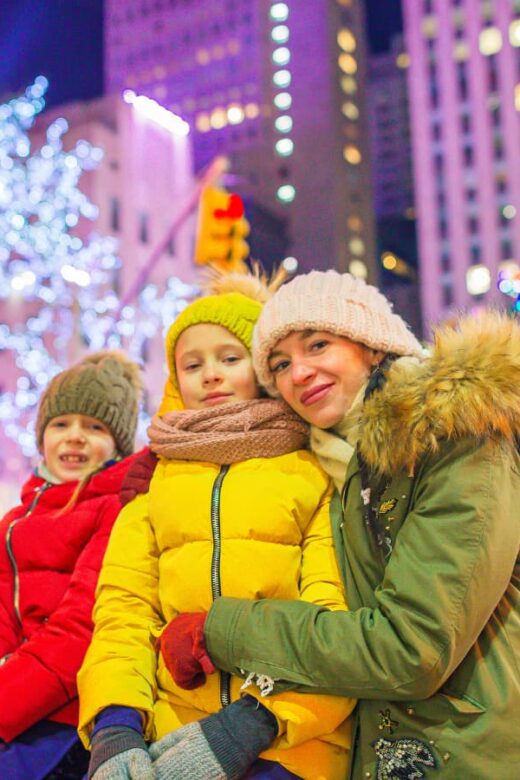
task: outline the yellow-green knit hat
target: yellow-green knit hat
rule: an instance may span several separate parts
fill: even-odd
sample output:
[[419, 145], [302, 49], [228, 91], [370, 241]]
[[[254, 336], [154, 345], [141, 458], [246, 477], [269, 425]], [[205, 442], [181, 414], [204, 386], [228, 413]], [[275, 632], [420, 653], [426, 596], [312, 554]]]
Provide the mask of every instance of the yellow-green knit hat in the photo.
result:
[[253, 274], [249, 273], [235, 272], [224, 274], [215, 273], [207, 285], [214, 294], [201, 297], [190, 304], [180, 313], [168, 330], [165, 343], [169, 376], [165, 386], [164, 396], [158, 414], [184, 409], [178, 386], [175, 364], [175, 346], [182, 333], [189, 327], [199, 324], [214, 324], [224, 327], [251, 351], [253, 330], [262, 310], [263, 304], [286, 277], [280, 272], [269, 282], [256, 266]]

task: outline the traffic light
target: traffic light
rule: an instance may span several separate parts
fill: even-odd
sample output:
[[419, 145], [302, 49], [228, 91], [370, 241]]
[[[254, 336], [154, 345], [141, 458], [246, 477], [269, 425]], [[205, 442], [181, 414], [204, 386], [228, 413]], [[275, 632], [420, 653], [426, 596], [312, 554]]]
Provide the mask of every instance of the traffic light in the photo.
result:
[[243, 260], [249, 256], [249, 246], [245, 239], [250, 231], [249, 223], [244, 216], [244, 206], [241, 198], [222, 189], [208, 186], [203, 189], [200, 200], [197, 236], [195, 250], [195, 263], [200, 264], [209, 264], [215, 266], [224, 271], [231, 271], [241, 266]]

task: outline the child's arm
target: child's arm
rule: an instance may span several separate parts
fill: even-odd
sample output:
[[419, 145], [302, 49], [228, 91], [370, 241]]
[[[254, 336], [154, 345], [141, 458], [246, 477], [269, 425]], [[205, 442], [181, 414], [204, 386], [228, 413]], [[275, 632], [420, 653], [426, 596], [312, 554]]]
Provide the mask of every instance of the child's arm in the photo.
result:
[[160, 608], [158, 581], [158, 551], [154, 533], [148, 518], [148, 493], [138, 496], [121, 511], [113, 530], [99, 579], [94, 617], [95, 627], [93, 639], [78, 677], [80, 700], [79, 732], [83, 742], [88, 746], [92, 725], [97, 715], [107, 706], [118, 705], [134, 708], [143, 714], [145, 723], [145, 737], [150, 740], [153, 735], [153, 708], [157, 657], [154, 642], [164, 623]]
[[59, 606], [44, 624], [29, 640], [18, 646], [0, 667], [0, 738], [8, 742], [38, 721], [45, 718], [77, 696], [76, 676], [90, 641], [92, 626], [91, 616], [97, 579], [113, 522], [119, 510], [119, 503], [116, 497], [109, 497], [99, 516], [96, 530], [89, 540], [77, 561], [67, 589]]

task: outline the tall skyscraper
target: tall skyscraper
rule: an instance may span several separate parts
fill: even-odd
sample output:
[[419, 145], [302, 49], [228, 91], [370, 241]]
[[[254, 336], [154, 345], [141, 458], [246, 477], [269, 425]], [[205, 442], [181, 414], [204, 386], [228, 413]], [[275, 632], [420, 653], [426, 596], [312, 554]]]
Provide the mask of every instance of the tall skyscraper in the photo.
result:
[[406, 70], [410, 61], [405, 49], [402, 35], [397, 35], [391, 42], [390, 50], [368, 56], [369, 74], [367, 96], [371, 148], [373, 189], [378, 240], [378, 248], [382, 269], [380, 284], [386, 295], [393, 301], [396, 311], [404, 317], [416, 333], [420, 334], [422, 328], [418, 287], [416, 228], [412, 170], [409, 107]]
[[195, 168], [202, 169], [216, 154], [226, 154], [231, 159], [232, 187], [247, 199], [287, 222], [291, 254], [297, 258], [300, 269], [333, 267], [376, 278], [373, 216], [364, 94], [366, 61], [361, 0], [182, 0], [126, 0], [107, 0], [105, 4], [105, 88], [110, 93], [130, 88], [148, 96], [187, 119], [194, 129]]
[[483, 303], [504, 305], [512, 301], [497, 289], [499, 274], [518, 263], [520, 250], [520, 148], [518, 141], [520, 128], [520, 0], [404, 0], [405, 38], [410, 61], [409, 81], [413, 155], [418, 231], [422, 308], [426, 323], [433, 323], [449, 315], [455, 309], [471, 309]]

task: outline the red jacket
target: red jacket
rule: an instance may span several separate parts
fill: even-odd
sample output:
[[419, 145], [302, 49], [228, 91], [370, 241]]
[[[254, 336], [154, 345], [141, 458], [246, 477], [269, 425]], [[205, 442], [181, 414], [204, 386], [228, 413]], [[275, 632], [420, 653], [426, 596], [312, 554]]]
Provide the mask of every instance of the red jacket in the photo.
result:
[[75, 506], [65, 514], [59, 514], [74, 492], [77, 482], [52, 485], [35, 476], [30, 477], [22, 489], [21, 504], [9, 512], [0, 522], [0, 738], [8, 742], [40, 720], [47, 719], [76, 726], [78, 714], [76, 676], [90, 641], [93, 626], [91, 617], [98, 575], [111, 529], [121, 507], [118, 496], [122, 481], [131, 459], [127, 458], [95, 475], [83, 490]]

